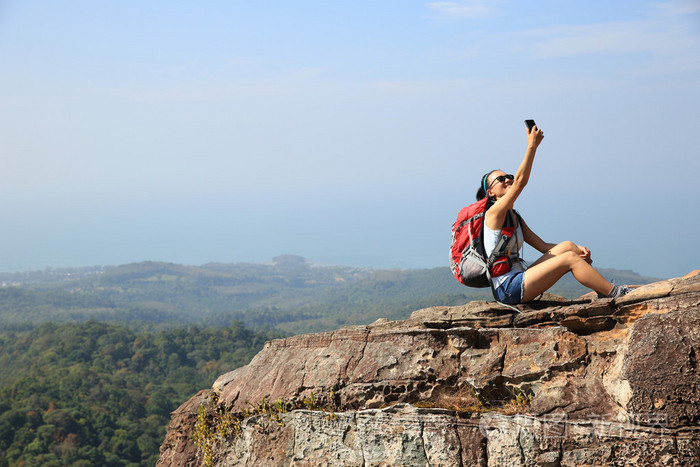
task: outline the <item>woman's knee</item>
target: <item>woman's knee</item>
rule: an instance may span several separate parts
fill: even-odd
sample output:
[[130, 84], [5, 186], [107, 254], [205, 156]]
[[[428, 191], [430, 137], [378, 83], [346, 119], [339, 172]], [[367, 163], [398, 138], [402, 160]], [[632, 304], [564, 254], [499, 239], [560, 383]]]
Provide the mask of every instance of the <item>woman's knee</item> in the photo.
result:
[[566, 241], [559, 243], [556, 247], [557, 250], [563, 253], [564, 252], [574, 252], [578, 254], [578, 246], [574, 243], [570, 241]]
[[570, 241], [565, 241], [558, 244], [550, 250], [549, 249], [548, 253], [555, 256], [560, 255], [567, 252], [574, 252], [578, 253], [578, 248], [576, 244]]
[[583, 261], [582, 257], [575, 251], [571, 250], [567, 250], [557, 256], [561, 258], [561, 260], [571, 268], [578, 263]]

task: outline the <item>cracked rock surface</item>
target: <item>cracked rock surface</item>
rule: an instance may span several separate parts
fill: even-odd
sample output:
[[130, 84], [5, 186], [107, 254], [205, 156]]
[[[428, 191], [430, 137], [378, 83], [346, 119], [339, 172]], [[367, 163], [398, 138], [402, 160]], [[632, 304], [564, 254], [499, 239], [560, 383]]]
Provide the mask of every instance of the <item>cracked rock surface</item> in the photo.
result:
[[[212, 411], [210, 394], [217, 394], [219, 403], [236, 412], [264, 400], [301, 401], [313, 393], [320, 407], [334, 406], [334, 414], [315, 410], [295, 410], [281, 415], [281, 423], [271, 423], [263, 414], [244, 419], [241, 436], [218, 441], [214, 455], [214, 465], [286, 466], [351, 465], [410, 465], [453, 466], [696, 465], [700, 456], [700, 274], [696, 271], [686, 276], [643, 286], [619, 300], [596, 299], [593, 293], [572, 301], [549, 295], [539, 302], [519, 306], [520, 314], [491, 302], [473, 302], [457, 307], [435, 307], [416, 311], [405, 321], [380, 320], [370, 325], [345, 328], [331, 332], [297, 336], [268, 342], [250, 364], [218, 377], [212, 388], [200, 392], [173, 413], [170, 427], [162, 446], [158, 466], [203, 465], [201, 456], [193, 441], [194, 426], [200, 405]], [[500, 410], [522, 395], [527, 399], [516, 413]]]

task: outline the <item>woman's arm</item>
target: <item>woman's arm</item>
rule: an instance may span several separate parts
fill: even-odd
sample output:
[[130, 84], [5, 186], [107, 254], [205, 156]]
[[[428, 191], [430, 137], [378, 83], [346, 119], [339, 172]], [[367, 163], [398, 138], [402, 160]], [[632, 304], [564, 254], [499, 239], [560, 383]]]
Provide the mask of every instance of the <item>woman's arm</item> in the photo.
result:
[[[522, 226], [524, 239], [526, 243], [527, 243], [544, 255], [556, 255], [556, 252], [550, 251], [557, 246], [557, 244], [545, 242], [529, 228], [523, 219], [519, 217]], [[569, 249], [578, 253], [585, 262], [592, 264], [591, 253], [587, 247], [575, 244], [571, 242], [564, 242], [560, 245], [566, 244], [570, 245]]]
[[[544, 137], [543, 132], [536, 126], [531, 130], [527, 128], [527, 134], [528, 146], [526, 150], [525, 155], [517, 171], [512, 185], [505, 195], [498, 199], [486, 213], [485, 221], [488, 227], [493, 230], [500, 230], [505, 220], [506, 213], [512, 208], [514, 203], [528, 182], [537, 148]], [[489, 189], [491, 188], [487, 188], [487, 194]]]

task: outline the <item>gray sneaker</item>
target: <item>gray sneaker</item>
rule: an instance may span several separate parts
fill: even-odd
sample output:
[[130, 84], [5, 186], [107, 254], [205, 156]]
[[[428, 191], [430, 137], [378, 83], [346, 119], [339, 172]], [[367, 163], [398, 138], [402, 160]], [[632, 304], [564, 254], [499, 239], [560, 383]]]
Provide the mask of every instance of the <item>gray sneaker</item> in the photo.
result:
[[626, 285], [620, 285], [622, 286], [615, 285], [609, 294], [608, 293], [608, 298], [612, 298], [614, 299], [619, 298], [631, 292], [632, 292], [633, 289], [632, 289]]
[[612, 290], [606, 295], [597, 292], [597, 296], [599, 299], [608, 298], [613, 298], [613, 299], [621, 297], [631, 292], [634, 289], [632, 289], [626, 285], [613, 285]]

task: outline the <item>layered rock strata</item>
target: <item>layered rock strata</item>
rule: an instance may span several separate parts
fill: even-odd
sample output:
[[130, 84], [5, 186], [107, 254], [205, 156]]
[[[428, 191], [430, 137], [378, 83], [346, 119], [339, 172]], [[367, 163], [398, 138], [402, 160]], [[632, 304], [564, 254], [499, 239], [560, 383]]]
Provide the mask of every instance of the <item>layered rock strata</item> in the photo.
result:
[[700, 454], [700, 375], [697, 362], [700, 345], [700, 276], [697, 271], [685, 277], [646, 285], [619, 299], [596, 299], [592, 293], [570, 302], [554, 295], [512, 311], [492, 302], [473, 302], [458, 307], [436, 307], [415, 311], [407, 321], [380, 320], [372, 324], [272, 341], [246, 366], [219, 377], [211, 389], [204, 390], [176, 410], [162, 448], [158, 466], [202, 465], [204, 456], [194, 443], [194, 427], [202, 407], [210, 413], [223, 409], [239, 414], [262, 401], [287, 401], [290, 407], [304, 406], [300, 401], [312, 399], [317, 410], [291, 410], [274, 418], [261, 414], [244, 417], [238, 434], [217, 440], [210, 455], [214, 465], [297, 466], [340, 465], [522, 466], [629, 465], [697, 465]]

